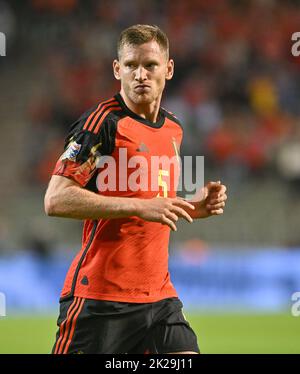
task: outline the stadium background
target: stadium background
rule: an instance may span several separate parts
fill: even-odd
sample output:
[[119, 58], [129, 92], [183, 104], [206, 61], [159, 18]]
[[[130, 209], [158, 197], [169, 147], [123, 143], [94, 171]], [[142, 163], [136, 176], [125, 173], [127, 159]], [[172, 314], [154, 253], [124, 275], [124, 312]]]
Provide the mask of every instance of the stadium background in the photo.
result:
[[247, 1], [162, 0], [158, 1], [50, 0], [0, 1], [0, 31], [5, 33], [7, 40], [7, 57], [0, 57], [0, 80], [1, 84], [0, 117], [1, 176], [0, 181], [0, 300], [6, 299], [6, 317], [0, 317], [0, 353], [46, 353], [50, 351], [56, 329], [57, 301], [67, 267], [80, 244], [81, 222], [46, 217], [43, 210], [43, 197], [55, 160], [60, 154], [68, 126], [83, 110], [117, 92], [118, 86], [112, 75], [111, 64], [119, 31], [132, 24], [139, 23], [157, 24], [168, 34], [176, 69], [174, 79], [168, 83], [164, 99], [164, 106], [178, 115], [186, 129], [182, 155], [205, 155], [205, 179], [221, 179], [228, 187], [228, 204], [224, 216], [198, 222], [192, 225], [182, 223], [177, 233], [171, 237], [170, 264], [173, 280], [186, 307], [186, 313], [198, 335], [200, 346], [204, 353], [300, 353], [300, 318], [292, 315], [292, 294], [300, 291], [300, 104], [300, 59], [291, 55], [291, 35], [300, 29], [300, 1], [253, 0]]

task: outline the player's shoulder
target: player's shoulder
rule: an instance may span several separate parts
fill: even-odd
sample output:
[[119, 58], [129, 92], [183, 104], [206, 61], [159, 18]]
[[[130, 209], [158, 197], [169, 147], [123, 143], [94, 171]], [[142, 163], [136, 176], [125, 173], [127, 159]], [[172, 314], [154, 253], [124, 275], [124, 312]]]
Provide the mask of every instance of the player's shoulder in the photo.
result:
[[116, 119], [118, 114], [122, 111], [122, 107], [120, 105], [119, 101], [114, 97], [110, 98], [110, 99], [98, 102], [97, 104], [92, 107], [88, 109], [72, 124], [71, 129], [81, 130], [90, 132], [96, 134], [98, 134], [102, 126], [107, 120]]
[[92, 148], [97, 145], [101, 144], [101, 154], [109, 154], [113, 151], [117, 128], [118, 118], [119, 117], [114, 115], [122, 111], [120, 104], [113, 96], [111, 99], [99, 102], [97, 104], [83, 112], [77, 120], [71, 124], [66, 138], [65, 139], [65, 149], [71, 145], [80, 149], [81, 154], [87, 156]]
[[171, 120], [171, 121], [179, 126], [180, 126], [181, 129], [183, 129], [182, 125], [180, 121], [176, 115], [172, 112], [163, 107], [161, 107], [161, 110], [165, 116], [166, 117]]
[[121, 113], [122, 109], [118, 100], [114, 97], [110, 98], [110, 99], [99, 102], [81, 114], [79, 118], [72, 123], [69, 127], [67, 135], [65, 139], [65, 147], [69, 145], [73, 140], [80, 144], [92, 145], [99, 143], [100, 139], [106, 143], [108, 143], [115, 138], [118, 120], [116, 113]]

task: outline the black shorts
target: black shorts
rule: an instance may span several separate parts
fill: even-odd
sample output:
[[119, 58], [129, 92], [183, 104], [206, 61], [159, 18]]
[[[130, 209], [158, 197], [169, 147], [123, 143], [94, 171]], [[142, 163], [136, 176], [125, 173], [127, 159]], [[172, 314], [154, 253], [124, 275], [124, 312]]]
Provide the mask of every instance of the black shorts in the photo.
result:
[[108, 353], [112, 354], [133, 353], [139, 354], [148, 353], [167, 353], [185, 351], [199, 352], [196, 336], [182, 313], [182, 302], [177, 298], [170, 298], [152, 303], [129, 303], [93, 300], [73, 297], [60, 303], [60, 314], [57, 322], [59, 329], [52, 353], [58, 354], [75, 353], [101, 354]]

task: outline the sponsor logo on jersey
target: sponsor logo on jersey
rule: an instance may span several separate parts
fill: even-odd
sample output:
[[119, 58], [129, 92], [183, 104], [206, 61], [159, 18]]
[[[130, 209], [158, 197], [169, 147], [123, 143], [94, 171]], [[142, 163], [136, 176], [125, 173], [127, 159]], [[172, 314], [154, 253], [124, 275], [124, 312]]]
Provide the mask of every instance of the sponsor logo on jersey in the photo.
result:
[[136, 151], [139, 152], [147, 152], [148, 154], [149, 150], [145, 143], [144, 144], [143, 142], [139, 144], [139, 146]]

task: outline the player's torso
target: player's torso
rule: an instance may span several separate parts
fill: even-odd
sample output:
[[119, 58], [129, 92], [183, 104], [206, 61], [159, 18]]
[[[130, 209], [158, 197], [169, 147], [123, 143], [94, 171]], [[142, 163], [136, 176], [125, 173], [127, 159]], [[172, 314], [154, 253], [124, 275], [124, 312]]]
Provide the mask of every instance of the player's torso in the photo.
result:
[[152, 198], [157, 196], [166, 197], [175, 197], [180, 168], [178, 156], [179, 148], [182, 138], [182, 129], [166, 117], [163, 125], [159, 128], [155, 128], [142, 123], [130, 117], [125, 117], [118, 120], [116, 134], [114, 151], [110, 156], [102, 158], [98, 163], [98, 167], [97, 188], [99, 193], [108, 196], [120, 196], [146, 198]]
[[[95, 222], [89, 221], [85, 222], [82, 250], [77, 256], [70, 268], [62, 295], [69, 294], [70, 288], [74, 290], [74, 294], [78, 296], [115, 301], [136, 302], [150, 302], [169, 297], [177, 296], [170, 279], [168, 269], [168, 249], [170, 230], [168, 226], [155, 222], [145, 221], [136, 216], [118, 219], [101, 219]], [[159, 126], [152, 126], [125, 114], [121, 112], [114, 115], [109, 125], [117, 127], [114, 133], [114, 146], [111, 155], [99, 157], [95, 178], [97, 193], [105, 196], [132, 197], [145, 199], [159, 197], [175, 197], [177, 182], [179, 175], [178, 153], [182, 138], [182, 130], [179, 124], [164, 116]]]

